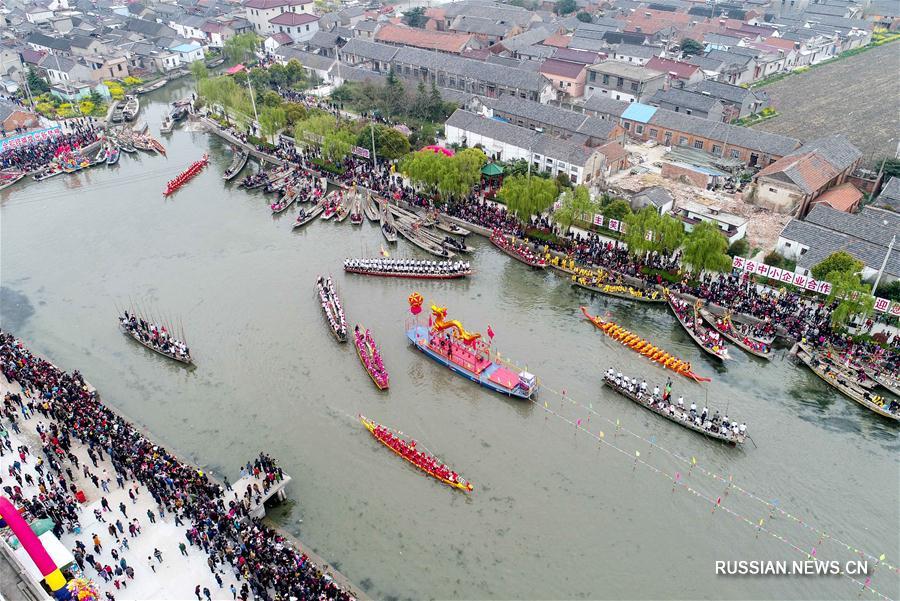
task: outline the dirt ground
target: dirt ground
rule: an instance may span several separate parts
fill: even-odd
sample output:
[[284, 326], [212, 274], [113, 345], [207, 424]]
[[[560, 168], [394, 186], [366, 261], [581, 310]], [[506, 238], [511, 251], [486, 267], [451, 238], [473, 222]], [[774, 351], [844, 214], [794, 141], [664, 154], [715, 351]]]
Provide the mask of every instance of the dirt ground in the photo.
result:
[[835, 133], [843, 134], [864, 153], [863, 164], [872, 168], [884, 156], [895, 156], [900, 142], [900, 98], [896, 75], [900, 66], [900, 43], [895, 42], [783, 79], [760, 89], [769, 94], [772, 104], [780, 114], [775, 118], [754, 126], [759, 129], [797, 138], [804, 142], [820, 136]]

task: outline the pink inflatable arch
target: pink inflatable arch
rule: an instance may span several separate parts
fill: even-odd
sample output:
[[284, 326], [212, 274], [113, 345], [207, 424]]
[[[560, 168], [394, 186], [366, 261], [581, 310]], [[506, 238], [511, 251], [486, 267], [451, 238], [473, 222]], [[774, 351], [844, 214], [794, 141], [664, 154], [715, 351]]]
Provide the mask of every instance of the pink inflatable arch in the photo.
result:
[[11, 529], [42, 575], [49, 588], [55, 593], [65, 586], [66, 580], [61, 571], [55, 564], [38, 538], [10, 501], [5, 496], [0, 496], [0, 516]]

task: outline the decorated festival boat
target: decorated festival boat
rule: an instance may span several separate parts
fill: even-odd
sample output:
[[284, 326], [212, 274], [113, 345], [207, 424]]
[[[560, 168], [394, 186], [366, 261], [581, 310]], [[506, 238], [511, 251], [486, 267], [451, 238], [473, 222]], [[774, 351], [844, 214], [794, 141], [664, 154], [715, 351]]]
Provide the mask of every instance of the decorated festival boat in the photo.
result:
[[596, 327], [608, 336], [663, 367], [674, 372], [699, 382], [708, 382], [710, 378], [702, 377], [693, 372], [691, 363], [677, 358], [613, 322], [589, 314], [586, 307], [581, 307], [582, 313]]
[[746, 326], [740, 326], [732, 321], [730, 311], [721, 317], [717, 317], [704, 308], [700, 308], [699, 311], [701, 317], [710, 325], [727, 339], [746, 352], [754, 356], [769, 360], [772, 359], [772, 350], [770, 345], [751, 337]]
[[544, 269], [547, 265], [546, 261], [541, 257], [531, 251], [525, 243], [518, 245], [509, 239], [500, 230], [494, 230], [491, 235], [490, 241], [502, 251], [506, 254], [523, 263], [537, 269]]
[[386, 390], [389, 386], [389, 375], [383, 364], [382, 359], [374, 340], [369, 330], [363, 328], [357, 323], [354, 332], [354, 341], [358, 356], [363, 366], [377, 387], [381, 390]]
[[703, 321], [698, 314], [699, 305], [693, 305], [671, 293], [667, 293], [666, 297], [670, 307], [675, 315], [677, 320], [695, 343], [705, 352], [720, 360], [727, 360], [731, 359], [729, 355], [722, 336], [717, 332], [703, 325]]
[[231, 163], [222, 176], [225, 181], [229, 181], [238, 175], [238, 174], [244, 167], [246, 165], [249, 158], [249, 153], [242, 148], [236, 148], [234, 152], [233, 158]]
[[866, 408], [884, 417], [892, 420], [896, 423], [900, 423], [900, 404], [895, 400], [888, 401], [884, 397], [865, 390], [844, 377], [844, 375], [835, 371], [812, 349], [801, 343], [797, 343], [792, 351], [796, 356], [820, 378], [845, 396]]
[[336, 339], [340, 342], [346, 342], [347, 338], [347, 329], [346, 322], [340, 299], [337, 294], [335, 287], [330, 277], [319, 276], [317, 280], [317, 291], [323, 312], [331, 330]]
[[[517, 398], [530, 399], [538, 389], [536, 377], [527, 371], [499, 363], [499, 352], [496, 362], [492, 356], [491, 347], [494, 332], [488, 327], [489, 342], [485, 343], [480, 333], [466, 331], [458, 320], [446, 320], [447, 308], [431, 305], [431, 316], [428, 325], [419, 325], [417, 319], [407, 331], [407, 338], [419, 350], [435, 361], [454, 372], [498, 393]], [[414, 292], [408, 299], [411, 311], [415, 316], [420, 313], [424, 300], [420, 294]]]
[[415, 440], [406, 441], [397, 434], [360, 414], [359, 419], [366, 429], [380, 442], [406, 461], [433, 478], [458, 490], [465, 492], [473, 491], [474, 486], [429, 453], [417, 449]]
[[344, 264], [344, 270], [349, 273], [385, 277], [393, 277], [417, 279], [453, 279], [466, 277], [473, 273], [468, 262], [458, 261], [437, 261], [406, 259], [372, 258], [361, 258], [357, 259], [345, 259]]
[[183, 341], [173, 337], [166, 326], [153, 323], [127, 311], [119, 317], [120, 330], [145, 347], [157, 353], [184, 364], [192, 364], [192, 359], [189, 348]]
[[613, 282], [610, 274], [601, 269], [590, 270], [574, 267], [562, 267], [551, 259], [550, 265], [567, 273], [571, 274], [571, 281], [574, 286], [604, 295], [638, 302], [662, 304], [666, 302], [662, 294], [656, 289], [637, 288], [621, 283]]
[[609, 372], [604, 374], [603, 383], [614, 391], [647, 409], [681, 426], [699, 433], [710, 438], [722, 441], [735, 446], [744, 442], [746, 437], [746, 430], [741, 430], [740, 426], [735, 430], [731, 422], [725, 423], [726, 416], [720, 419], [694, 411], [685, 410], [683, 406], [671, 402], [671, 396], [668, 401], [655, 396], [647, 391], [642, 391], [634, 381], [627, 383], [628, 377], [620, 378], [616, 375]]

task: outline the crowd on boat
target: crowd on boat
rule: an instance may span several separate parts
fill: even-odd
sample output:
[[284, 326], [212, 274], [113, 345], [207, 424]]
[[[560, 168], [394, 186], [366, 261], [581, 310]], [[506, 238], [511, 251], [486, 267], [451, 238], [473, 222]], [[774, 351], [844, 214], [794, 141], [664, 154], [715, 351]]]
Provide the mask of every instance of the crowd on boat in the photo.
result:
[[670, 295], [670, 304], [673, 310], [676, 314], [680, 322], [693, 332], [701, 345], [710, 350], [717, 355], [727, 358], [727, 350], [723, 337], [719, 332], [712, 328], [705, 327], [703, 323], [691, 305], [682, 299]]
[[732, 420], [726, 415], [721, 415], [717, 409], [711, 415], [708, 406], [698, 410], [696, 403], [692, 402], [686, 408], [683, 396], [679, 396], [677, 400], [673, 401], [672, 396], [672, 383], [669, 379], [662, 389], [657, 384], [651, 391], [644, 379], [639, 384], [637, 378], [624, 375], [610, 367], [604, 375], [604, 379], [611, 384], [635, 397], [637, 401], [652, 409], [665, 414], [671, 418], [687, 422], [710, 433], [736, 440], [745, 437], [747, 428], [745, 424]]
[[343, 309], [340, 300], [335, 291], [334, 285], [331, 277], [327, 277], [319, 276], [317, 280], [317, 289], [321, 306], [328, 322], [332, 330], [338, 338], [342, 341], [346, 339], [346, 321]]
[[193, 163], [184, 171], [175, 178], [171, 180], [167, 183], [167, 187], [164, 194], [169, 195], [176, 191], [186, 183], [198, 175], [209, 163], [208, 153], [204, 153], [201, 159]]
[[471, 490], [472, 486], [460, 477], [457, 473], [428, 453], [416, 449], [416, 440], [407, 441], [394, 434], [389, 429], [378, 424], [374, 426], [373, 435], [408, 461], [421, 469], [438, 478], [446, 481], [454, 485], [461, 485]]
[[344, 262], [344, 268], [363, 273], [429, 275], [445, 276], [458, 275], [467, 275], [471, 273], [470, 263], [466, 261], [441, 261], [410, 259], [364, 258], [359, 259], [347, 258]]
[[71, 131], [19, 145], [13, 145], [7, 144], [0, 153], [0, 169], [14, 169], [24, 172], [30, 172], [42, 169], [61, 155], [69, 154], [93, 143], [98, 140], [98, 131], [89, 121], [84, 125], [73, 125]]
[[491, 242], [507, 252], [516, 256], [529, 265], [538, 266], [545, 266], [546, 262], [541, 255], [533, 251], [526, 242], [517, 243], [510, 239], [499, 229], [493, 230], [490, 238]]
[[363, 332], [358, 324], [354, 330], [354, 340], [360, 357], [367, 371], [380, 389], [386, 389], [389, 385], [389, 375], [383, 364], [382, 359], [374, 340], [368, 328]]
[[144, 344], [160, 352], [186, 361], [190, 359], [190, 350], [184, 342], [172, 336], [165, 326], [154, 323], [130, 313], [126, 310], [119, 320], [121, 327], [128, 333], [135, 337]]
[[729, 318], [721, 317], [715, 317], [715, 328], [720, 331], [724, 332], [741, 341], [742, 344], [758, 353], [765, 354], [771, 352], [771, 346], [753, 336], [754, 333], [759, 332], [758, 336], [762, 336], [763, 329], [749, 326], [738, 326]]
[[[160, 509], [174, 515], [178, 524], [183, 522], [188, 543], [206, 551], [211, 570], [230, 568], [243, 582], [240, 598], [267, 601], [275, 599], [326, 599], [330, 601], [349, 601], [354, 598], [350, 592], [341, 588], [307, 556], [296, 549], [280, 534], [249, 515], [247, 506], [223, 485], [217, 483], [204, 471], [182, 462], [165, 448], [146, 438], [137, 428], [103, 404], [77, 371], [70, 374], [35, 356], [9, 333], [0, 332], [0, 370], [9, 381], [21, 384], [30, 406], [49, 422], [43, 442], [44, 459], [54, 479], [64, 478], [72, 468], [78, 469], [77, 460], [72, 460], [71, 446], [77, 442], [86, 446], [101, 459], [108, 457], [114, 469], [116, 479], [127, 485], [140, 484], [146, 487]], [[38, 516], [50, 502], [50, 492], [66, 496], [60, 488], [48, 484], [48, 492], [39, 503], [29, 502]], [[266, 478], [277, 477], [278, 472], [269, 459], [260, 458], [259, 465]], [[69, 503], [56, 502], [56, 513], [47, 512], [48, 517], [68, 513]], [[100, 492], [104, 483], [92, 472], [92, 479]], [[73, 484], [70, 477], [65, 489], [70, 492]]]

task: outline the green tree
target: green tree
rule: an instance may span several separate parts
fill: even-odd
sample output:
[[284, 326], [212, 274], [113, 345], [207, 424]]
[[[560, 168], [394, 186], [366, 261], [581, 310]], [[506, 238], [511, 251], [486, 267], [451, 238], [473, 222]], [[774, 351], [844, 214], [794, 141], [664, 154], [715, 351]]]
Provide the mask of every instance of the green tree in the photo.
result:
[[356, 145], [365, 148], [371, 149], [372, 141], [372, 134], [374, 133], [375, 147], [378, 160], [383, 160], [392, 161], [401, 158], [410, 152], [410, 144], [408, 138], [398, 131], [390, 127], [378, 124], [374, 126], [374, 132], [368, 126], [360, 130], [356, 140]]
[[33, 67], [29, 66], [27, 74], [27, 84], [31, 91], [32, 95], [39, 95], [48, 92], [50, 88], [48, 83], [36, 73]]
[[405, 11], [402, 19], [405, 24], [411, 27], [418, 28], [424, 28], [429, 18], [426, 16], [424, 7], [415, 7], [406, 11]]
[[296, 59], [290, 59], [284, 69], [285, 84], [291, 86], [296, 86], [305, 83], [308, 79], [308, 75], [301, 62]]
[[260, 100], [263, 105], [269, 107], [280, 107], [282, 103], [282, 99], [280, 95], [276, 92], [272, 90], [266, 90], [263, 94]]
[[683, 261], [687, 264], [696, 272], [702, 271], [723, 272], [731, 267], [732, 260], [726, 253], [728, 242], [721, 230], [713, 223], [706, 221], [700, 221], [687, 236], [684, 244]]
[[876, 291], [876, 296], [889, 299], [893, 301], [900, 301], [900, 280], [896, 280], [889, 283], [880, 283]]
[[691, 38], [685, 38], [681, 40], [680, 49], [683, 55], [688, 56], [700, 54], [705, 51], [705, 44]]
[[208, 70], [203, 60], [197, 60], [190, 63], [189, 69], [195, 81], [200, 81], [206, 79], [209, 75]]
[[405, 175], [419, 188], [434, 193], [440, 193], [442, 197], [451, 201], [461, 199], [470, 193], [473, 187], [480, 179], [480, 170], [486, 162], [486, 156], [478, 149], [465, 149], [450, 157], [428, 150], [423, 150], [407, 155], [400, 164], [400, 171]]
[[231, 63], [240, 63], [249, 60], [253, 55], [259, 43], [259, 37], [251, 32], [236, 35], [225, 40], [223, 47], [223, 53]]
[[780, 268], [782, 267], [785, 261], [784, 257], [776, 251], [774, 250], [765, 255], [763, 262], [767, 265]]
[[430, 114], [429, 97], [428, 92], [423, 81], [420, 80], [417, 86], [416, 93], [411, 112], [414, 117], [425, 120], [429, 118]]
[[660, 215], [657, 225], [657, 229], [654, 233], [654, 239], [658, 242], [659, 248], [659, 252], [670, 254], [682, 246], [685, 238], [685, 233], [683, 223], [679, 219], [667, 214]]
[[587, 23], [591, 23], [592, 21], [592, 16], [588, 13], [583, 11], [576, 13], [576, 18], [581, 22]]
[[854, 314], [864, 317], [872, 313], [874, 306], [874, 297], [869, 294], [869, 287], [861, 282], [860, 274], [851, 271], [839, 270], [828, 272], [824, 279], [832, 284], [832, 290], [828, 298], [829, 302], [837, 300], [838, 304], [832, 312], [831, 317], [831, 323], [833, 327], [843, 327]]
[[264, 106], [259, 113], [259, 121], [261, 130], [267, 141], [271, 141], [273, 136], [280, 131], [282, 127], [286, 124], [286, 115], [284, 109], [276, 106]]
[[856, 259], [851, 255], [845, 251], [837, 251], [826, 258], [811, 269], [812, 276], [817, 280], [827, 280], [827, 274], [834, 272], [845, 272], [853, 274], [862, 270], [863, 266], [863, 262]]
[[[900, 177], [900, 158], [888, 158], [883, 161], [883, 169], [885, 180], [886, 180], [890, 177]], [[29, 81], [29, 85], [31, 85], [30, 80]]]
[[602, 213], [606, 219], [614, 219], [620, 221], [625, 220], [631, 213], [630, 205], [625, 201], [621, 199], [616, 199], [606, 204], [602, 209]]
[[553, 220], [562, 228], [563, 234], [567, 233], [569, 229], [576, 220], [580, 220], [590, 222], [593, 214], [599, 209], [599, 203], [592, 199], [586, 186], [580, 185], [572, 189], [565, 190], [562, 195], [560, 208], [553, 213]]
[[622, 239], [627, 244], [629, 252], [635, 256], [642, 256], [648, 252], [658, 251], [660, 247], [656, 237], [661, 216], [653, 206], [647, 206], [637, 212], [627, 216], [624, 221], [627, 227]]
[[300, 103], [289, 102], [284, 104], [283, 107], [285, 111], [287, 122], [288, 124], [292, 125], [306, 118], [307, 112], [306, 106]]
[[565, 15], [570, 14], [577, 9], [577, 5], [575, 0], [558, 0], [555, 7], [555, 11], [560, 15]]
[[403, 83], [391, 67], [387, 76], [384, 90], [385, 110], [388, 116], [392, 117], [401, 114], [404, 108], [405, 89]]
[[543, 213], [551, 206], [558, 196], [558, 187], [555, 181], [537, 177], [510, 176], [505, 179], [498, 193], [500, 198], [506, 205], [509, 210], [522, 220], [529, 220], [531, 216]]
[[445, 120], [449, 116], [449, 112], [446, 107], [447, 103], [444, 102], [436, 85], [435, 82], [432, 82], [430, 93], [428, 116], [431, 120], [436, 122]]
[[749, 244], [746, 238], [742, 238], [735, 241], [728, 247], [727, 254], [732, 257], [740, 256], [745, 257], [749, 250]]

